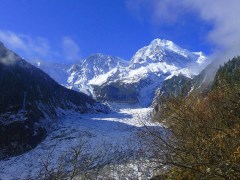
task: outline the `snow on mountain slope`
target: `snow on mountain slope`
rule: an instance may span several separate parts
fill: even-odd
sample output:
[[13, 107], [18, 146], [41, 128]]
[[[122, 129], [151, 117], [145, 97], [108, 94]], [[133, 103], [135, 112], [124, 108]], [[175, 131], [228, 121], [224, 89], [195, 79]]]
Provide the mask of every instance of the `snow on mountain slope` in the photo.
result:
[[180, 74], [190, 78], [196, 73], [196, 69], [201, 69], [207, 58], [203, 54], [202, 52], [194, 53], [180, 47], [170, 41], [166, 40], [155, 39], [150, 45], [143, 48], [138, 51], [137, 52], [132, 59], [129, 66], [125, 68], [116, 68], [105, 74], [99, 76], [90, 81], [89, 84], [91, 84], [94, 89], [93, 91], [96, 98], [100, 100], [108, 100], [112, 101], [121, 102], [140, 103], [145, 106], [148, 106], [152, 99], [155, 91], [161, 84], [164, 81]]
[[90, 56], [85, 59], [81, 60], [77, 63], [73, 65], [66, 64], [60, 63], [49, 63], [39, 60], [30, 61], [30, 63], [41, 69], [56, 81], [60, 84], [70, 89], [71, 89], [82, 92], [89, 95], [92, 95], [92, 89], [90, 85], [88, 84], [92, 79], [96, 78], [101, 75], [107, 73], [116, 67], [120, 68], [129, 66], [129, 62], [115, 56], [106, 55], [98, 53]]
[[174, 75], [181, 73], [189, 77], [193, 74], [190, 69], [187, 69], [189, 64], [202, 64], [206, 59], [202, 52], [192, 53], [187, 50], [181, 48], [170, 41], [165, 40], [155, 39], [150, 45], [143, 48], [138, 51], [137, 52], [132, 59], [129, 66], [126, 68], [115, 68], [107, 73], [94, 78], [88, 83], [94, 85], [101, 85], [105, 83], [110, 81], [110, 79], [114, 80], [121, 79], [126, 83], [132, 83], [136, 82], [145, 77], [150, 73], [154, 73], [158, 76], [170, 72], [170, 79]]
[[67, 82], [68, 82], [68, 87], [85, 93], [89, 95], [92, 95], [92, 89], [90, 85], [88, 84], [92, 79], [97, 77], [100, 75], [105, 74], [111, 70], [116, 67], [124, 67], [128, 66], [129, 62], [126, 61], [114, 56], [112, 56], [101, 54], [94, 54], [74, 65], [67, 71], [70, 75]]
[[182, 48], [175, 44], [171, 41], [167, 40], [156, 39], [151, 42], [149, 46], [143, 47], [142, 49], [138, 50], [136, 54], [134, 56], [131, 61], [133, 63], [129, 66], [132, 68], [137, 68], [141, 66], [145, 66], [145, 65], [150, 63], [165, 62], [170, 65], [174, 65], [178, 67], [179, 68], [183, 68], [188, 67], [189, 64], [195, 63], [199, 64], [203, 63], [206, 59], [202, 52], [198, 52], [194, 53]]
[[194, 75], [198, 74], [204, 67], [207, 59], [202, 52], [191, 52], [178, 46], [171, 41], [158, 39], [154, 39], [149, 45], [142, 48], [136, 52], [131, 61], [125, 61], [117, 57], [101, 54], [94, 54], [85, 59], [80, 61], [69, 69], [57, 66], [50, 70], [41, 66], [40, 67], [57, 81], [68, 88], [76, 90], [92, 96], [101, 101], [108, 101], [128, 103], [138, 103], [144, 100], [143, 104], [146, 106], [150, 104], [155, 91], [162, 83], [164, 81], [180, 74], [190, 78]]

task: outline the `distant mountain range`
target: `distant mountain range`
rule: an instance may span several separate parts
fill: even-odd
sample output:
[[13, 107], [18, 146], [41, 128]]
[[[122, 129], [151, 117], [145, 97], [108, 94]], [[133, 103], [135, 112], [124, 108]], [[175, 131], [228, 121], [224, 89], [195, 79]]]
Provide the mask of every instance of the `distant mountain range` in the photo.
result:
[[110, 101], [115, 102], [136, 104], [137, 103], [143, 106], [149, 106], [153, 99], [155, 92], [164, 81], [180, 74], [189, 78], [199, 73], [205, 66], [207, 58], [202, 52], [191, 52], [178, 46], [171, 41], [158, 39], [154, 39], [148, 46], [144, 47], [137, 51], [129, 62], [118, 57], [101, 54], [95, 54], [88, 57], [71, 66], [60, 64], [48, 64], [48, 66], [43, 63], [36, 61], [32, 63], [40, 68], [61, 84], [70, 89], [82, 92], [93, 97], [98, 100], [103, 101]]

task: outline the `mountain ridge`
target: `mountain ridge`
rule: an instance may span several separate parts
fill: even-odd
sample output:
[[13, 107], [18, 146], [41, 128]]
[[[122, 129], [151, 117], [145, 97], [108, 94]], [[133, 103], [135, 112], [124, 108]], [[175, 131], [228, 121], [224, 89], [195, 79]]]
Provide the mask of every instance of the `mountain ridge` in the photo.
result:
[[[114, 56], [106, 55], [100, 53], [91, 55], [75, 64], [67, 71], [68, 75], [67, 82], [63, 85], [71, 89], [83, 92], [101, 101], [111, 101], [129, 103], [141, 103], [145, 106], [149, 105], [155, 91], [162, 83], [164, 81], [180, 74], [190, 78], [199, 73], [202, 68], [206, 65], [207, 57], [201, 52], [191, 52], [180, 47], [171, 41], [167, 40], [155, 39], [149, 45], [142, 48], [137, 51], [130, 61], [126, 61]], [[146, 92], [150, 96], [147, 102], [140, 102]], [[132, 99], [129, 102], [126, 98]], [[127, 95], [128, 91], [133, 91], [128, 94]]]
[[70, 111], [81, 113], [87, 113], [106, 112], [110, 111], [107, 107], [97, 102], [83, 93], [70, 90], [60, 85], [48, 75], [41, 70], [32, 65], [13, 52], [9, 50], [2, 44], [0, 44], [0, 95], [1, 93], [0, 102], [0, 159], [8, 157], [8, 156], [20, 154], [34, 147], [44, 139], [50, 126], [55, 122], [57, 117], [61, 116]]

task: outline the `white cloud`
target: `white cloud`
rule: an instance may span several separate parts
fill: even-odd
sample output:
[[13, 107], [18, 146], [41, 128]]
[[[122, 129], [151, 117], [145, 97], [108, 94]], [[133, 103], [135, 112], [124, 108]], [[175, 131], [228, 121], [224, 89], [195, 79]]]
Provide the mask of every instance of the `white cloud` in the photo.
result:
[[10, 31], [8, 31], [0, 30], [0, 41], [2, 41], [6, 46], [8, 48], [14, 51], [23, 57], [30, 60], [35, 59], [37, 59], [51, 61], [75, 61], [80, 57], [80, 49], [76, 42], [70, 37], [65, 37], [61, 39], [61, 42], [62, 46], [57, 49], [52, 47], [48, 39], [43, 37], [33, 37], [29, 35], [17, 33]]
[[240, 13], [239, 9], [240, 5], [240, 0], [211, 0], [213, 1], [205, 0], [194, 0], [196, 1], [185, 0], [185, 4], [189, 7], [193, 7], [199, 13], [201, 18], [206, 21], [214, 23], [213, 29], [209, 32], [208, 37], [209, 41], [216, 45], [216, 52], [220, 53], [221, 56], [224, 56], [224, 58], [230, 58], [236, 55], [240, 55]]
[[25, 58], [39, 58], [46, 57], [50, 58], [52, 57], [54, 53], [51, 49], [49, 43], [47, 39], [40, 37], [32, 38], [31, 36], [22, 34], [15, 33], [11, 31], [6, 31], [0, 30], [0, 41], [1, 41], [9, 48], [17, 52], [22, 53], [20, 54], [27, 57]]
[[6, 43], [7, 43], [7, 45], [12, 47], [15, 48], [20, 49], [24, 50], [22, 49], [26, 50], [27, 48], [21, 38], [14, 33], [10, 31], [0, 31], [0, 40]]
[[181, 13], [181, 15], [185, 13], [184, 8], [185, 8], [182, 3], [181, 1], [177, 0], [126, 0], [126, 4], [128, 9], [141, 21], [145, 19], [149, 22], [149, 21], [157, 25], [163, 23], [170, 23], [170, 24], [175, 22], [179, 16]]
[[63, 40], [62, 44], [66, 59], [69, 61], [75, 61], [80, 58], [80, 49], [77, 43], [70, 37], [64, 37]]
[[0, 58], [0, 63], [2, 63], [6, 65], [13, 65], [16, 61], [16, 55], [11, 51], [6, 51], [5, 57]]
[[185, 15], [190, 12], [198, 13], [200, 18], [204, 21], [211, 23], [213, 27], [206, 36], [210, 43], [212, 43], [215, 47], [214, 57], [220, 58], [218, 57], [226, 58], [230, 58], [235, 55], [240, 55], [240, 13], [239, 9], [240, 5], [240, 0], [180, 0], [182, 1], [176, 0], [126, 0], [127, 6], [130, 10], [139, 16], [149, 14], [151, 15], [146, 15], [155, 23], [164, 23], [168, 22], [173, 23], [181, 18]]

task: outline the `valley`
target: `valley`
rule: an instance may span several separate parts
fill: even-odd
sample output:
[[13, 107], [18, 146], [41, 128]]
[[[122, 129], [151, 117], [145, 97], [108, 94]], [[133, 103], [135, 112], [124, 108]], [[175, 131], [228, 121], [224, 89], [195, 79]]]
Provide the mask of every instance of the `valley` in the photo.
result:
[[[15, 107], [16, 113], [21, 112], [22, 93], [27, 91], [28, 95], [25, 120], [19, 123], [23, 123], [23, 132], [28, 132], [27, 139], [35, 141], [38, 127], [43, 129], [45, 133], [41, 140], [33, 146], [27, 141], [24, 145], [22, 141], [27, 138], [15, 135], [15, 132], [9, 141], [8, 134], [4, 134], [4, 144], [6, 148], [2, 149], [3, 159], [0, 163], [0, 176], [4, 179], [42, 179], [60, 175], [59, 179], [70, 176], [78, 177], [85, 173], [92, 174], [94, 170], [99, 173], [94, 179], [102, 176], [106, 178], [120, 177], [140, 177], [144, 179], [154, 176], [155, 163], [150, 160], [156, 158], [151, 143], [156, 137], [165, 136], [165, 130], [160, 123], [152, 122], [154, 113], [155, 100], [165, 93], [171, 93], [175, 87], [174, 83], [167, 88], [165, 82], [170, 81], [176, 77], [180, 77], [179, 86], [181, 88], [182, 78], [190, 79], [199, 73], [192, 67], [196, 67], [199, 71], [205, 66], [207, 58], [201, 52], [195, 53], [182, 48], [167, 40], [155, 39], [150, 44], [138, 50], [129, 62], [117, 57], [98, 53], [81, 60], [72, 65], [34, 61], [28, 62], [16, 55], [13, 59], [13, 64], [9, 66], [2, 62], [2, 68], [9, 74], [5, 73], [6, 78], [2, 80], [2, 85], [7, 86], [7, 75], [14, 72], [19, 72], [19, 81], [12, 81], [12, 83], [20, 82], [25, 86], [18, 91], [18, 101], [15, 106], [10, 100], [8, 106], [2, 102], [2, 106], [7, 109], [3, 117], [4, 122], [12, 124], [10, 120], [12, 116], [8, 111], [13, 111], [9, 108]], [[2, 58], [6, 58], [8, 51], [2, 44]], [[27, 115], [33, 110], [34, 119]], [[7, 127], [3, 123], [4, 132]], [[27, 76], [32, 77], [26, 81]], [[7, 89], [2, 92], [7, 94]], [[13, 154], [8, 154], [10, 149]], [[8, 84], [9, 88], [14, 84]], [[31, 123], [30, 128], [27, 121]], [[131, 170], [126, 172], [126, 168]], [[117, 169], [113, 171], [108, 169]]]
[[240, 0], [223, 1], [191, 0], [176, 1], [172, 0], [82, 0], [68, 1], [60, 0], [42, 1], [20, 0], [16, 1], [2, 0], [0, 6], [0, 180], [239, 180], [240, 174], [240, 29]]
[[[12, 157], [0, 162], [0, 176], [4, 179], [34, 179], [36, 176], [44, 173], [44, 164], [50, 161], [48, 166], [49, 170], [53, 168], [56, 172], [62, 157], [67, 158], [67, 153], [71, 152], [71, 148], [76, 148], [81, 146], [81, 158], [89, 158], [90, 162], [84, 170], [88, 171], [93, 168], [102, 167], [106, 167], [113, 164], [119, 164], [133, 161], [132, 166], [136, 160], [146, 158], [151, 156], [151, 152], [146, 152], [144, 147], [146, 139], [144, 140], [141, 136], [145, 131], [149, 131], [151, 128], [161, 130], [161, 125], [156, 123], [149, 123], [149, 119], [153, 108], [146, 108], [132, 107], [128, 105], [115, 105], [115, 110], [108, 114], [81, 114], [74, 112], [67, 112], [65, 116], [61, 117], [52, 127], [52, 131], [44, 141], [39, 144], [36, 148], [22, 155], [16, 157]], [[139, 170], [135, 169], [132, 173], [137, 174], [145, 172], [146, 169]], [[149, 173], [153, 170], [147, 165]], [[67, 164], [68, 170], [71, 170], [71, 166]], [[151, 172], [148, 176], [152, 176]]]

